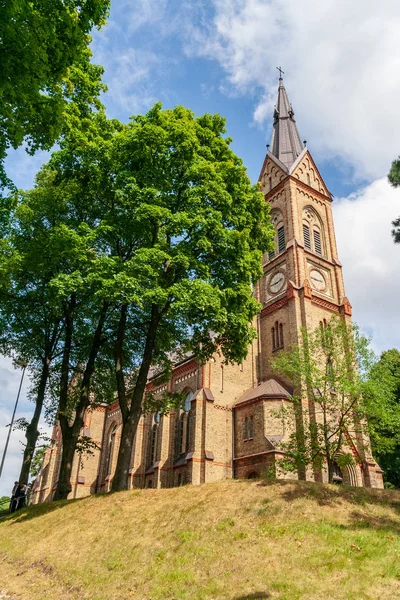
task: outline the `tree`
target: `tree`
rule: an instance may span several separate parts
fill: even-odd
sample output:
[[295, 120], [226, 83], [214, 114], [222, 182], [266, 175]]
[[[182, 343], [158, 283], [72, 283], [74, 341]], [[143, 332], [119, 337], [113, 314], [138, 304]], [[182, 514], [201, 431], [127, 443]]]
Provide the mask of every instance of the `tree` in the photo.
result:
[[[392, 186], [396, 187], [400, 186], [400, 156], [394, 161], [392, 162], [391, 169], [388, 176], [389, 181]], [[393, 227], [392, 234], [394, 238], [394, 243], [400, 243], [400, 217], [392, 222]]]
[[105, 22], [110, 4], [109, 0], [23, 0], [0, 0], [0, 63], [2, 67], [0, 82], [0, 186], [7, 183], [3, 165], [4, 158], [9, 147], [17, 148], [25, 141], [31, 154], [39, 148], [50, 149], [63, 131], [67, 131], [76, 118], [84, 118], [93, 108], [100, 108], [99, 93], [106, 88], [101, 82], [103, 67], [91, 64], [90, 37], [89, 33], [93, 27], [101, 27]]
[[46, 451], [49, 447], [49, 445], [43, 445], [36, 448], [34, 455], [31, 461], [30, 470], [30, 474], [34, 479], [39, 474], [42, 468], [44, 457]]
[[[96, 231], [91, 218], [90, 207], [86, 210], [78, 189], [66, 181], [57, 182], [54, 170], [46, 164], [38, 175], [35, 189], [20, 195], [14, 225], [15, 234], [10, 236], [12, 256], [21, 265], [27, 264], [28, 270], [20, 269], [13, 272], [16, 287], [38, 298], [38, 310], [29, 321], [26, 312], [24, 325], [29, 322], [29, 330], [21, 326], [17, 315], [10, 323], [13, 332], [10, 344], [25, 348], [25, 355], [29, 352], [44, 351], [47, 331], [56, 323], [59, 327], [54, 338], [51, 375], [52, 383], [51, 398], [56, 398], [56, 412], [62, 431], [63, 452], [56, 496], [65, 498], [70, 490], [70, 480], [73, 456], [81, 434], [85, 412], [90, 403], [91, 392], [90, 388], [96, 357], [102, 342], [102, 333], [109, 305], [101, 292], [103, 263], [95, 249]], [[35, 414], [41, 408], [37, 394]], [[12, 301], [7, 314], [15, 313]], [[45, 383], [49, 382], [49, 367]], [[26, 302], [27, 298], [22, 293], [22, 300]]]
[[51, 257], [45, 251], [38, 260], [54, 264], [50, 287], [61, 310], [63, 329], [57, 361], [53, 367], [52, 395], [58, 398], [57, 416], [62, 432], [62, 459], [55, 499], [66, 498], [69, 492], [72, 462], [79, 440], [87, 407], [101, 400], [95, 396], [100, 379], [98, 366], [112, 363], [123, 420], [123, 428], [114, 489], [126, 488], [133, 439], [144, 405], [144, 393], [150, 365], [168, 366], [170, 351], [190, 342], [190, 348], [205, 358], [218, 348], [229, 361], [241, 361], [255, 332], [249, 324], [260, 307], [252, 292], [252, 285], [261, 275], [261, 254], [272, 245], [273, 229], [268, 216], [268, 207], [257, 187], [251, 186], [241, 160], [229, 149], [230, 139], [224, 137], [225, 121], [217, 115], [195, 118], [190, 111], [181, 107], [164, 111], [158, 103], [147, 115], [134, 118], [129, 126], [106, 121], [102, 112], [90, 120], [91, 138], [83, 138], [78, 128], [71, 132], [38, 177], [35, 189], [24, 195], [20, 213], [28, 220], [24, 226], [25, 236], [35, 238], [37, 230], [43, 234], [43, 247], [51, 249]]
[[400, 489], [400, 352], [395, 348], [382, 353], [380, 358], [371, 370], [370, 374], [363, 391], [364, 402], [368, 417], [369, 430], [373, 452], [384, 473], [385, 482]]
[[39, 435], [38, 426], [45, 400], [46, 388], [50, 374], [52, 362], [58, 351], [63, 327], [62, 313], [55, 299], [54, 291], [50, 284], [57, 266], [54, 262], [40, 260], [47, 253], [51, 256], [52, 250], [46, 246], [43, 234], [37, 227], [34, 236], [30, 236], [26, 226], [28, 218], [19, 212], [20, 206], [15, 210], [13, 221], [15, 226], [1, 239], [0, 250], [1, 261], [0, 274], [0, 349], [3, 354], [16, 358], [21, 357], [27, 361], [31, 376], [32, 386], [29, 396], [35, 405], [33, 415], [30, 422], [24, 422], [26, 442], [19, 481], [28, 481], [31, 462]]
[[[127, 487], [133, 440], [143, 408], [144, 394], [150, 366], [164, 360], [177, 343], [186, 341], [198, 356], [206, 358], [218, 348], [228, 361], [241, 362], [255, 333], [250, 324], [259, 307], [252, 293], [252, 285], [260, 276], [261, 255], [272, 245], [273, 231], [268, 216], [268, 206], [256, 187], [251, 186], [241, 160], [230, 149], [230, 139], [225, 138], [225, 121], [218, 115], [195, 118], [190, 111], [181, 107], [163, 111], [158, 103], [147, 115], [134, 118], [118, 141], [117, 165], [119, 192], [118, 210], [124, 209], [131, 217], [129, 236], [133, 243], [130, 255], [131, 288], [140, 292], [140, 302], [130, 302], [130, 307], [122, 304], [115, 346], [115, 364], [118, 387], [118, 394], [123, 422], [120, 447], [112, 489], [119, 490]], [[136, 352], [136, 377], [128, 400], [123, 378], [128, 316], [141, 325], [134, 331], [138, 346]]]
[[168, 367], [168, 355], [178, 344], [185, 346], [190, 338], [190, 347], [204, 358], [219, 348], [227, 360], [241, 361], [255, 332], [249, 324], [259, 308], [250, 287], [261, 275], [261, 255], [272, 242], [273, 230], [268, 217], [268, 206], [256, 187], [251, 186], [241, 160], [230, 149], [230, 139], [225, 137], [225, 120], [218, 115], [207, 115], [197, 118], [187, 109], [162, 110], [159, 103], [146, 115], [136, 117], [111, 140], [84, 147], [78, 143], [73, 150], [67, 148], [56, 155], [54, 164], [62, 177], [74, 181], [85, 199], [85, 203], [97, 211], [99, 239], [104, 263], [109, 271], [108, 297], [113, 308], [113, 335], [104, 346], [114, 363], [116, 385], [123, 423], [120, 448], [113, 484], [113, 490], [127, 488], [132, 443], [143, 408], [143, 398], [150, 366], [156, 364]]
[[[333, 481], [336, 464], [340, 467], [354, 463], [354, 459], [348, 437], [357, 438], [357, 444], [363, 443], [362, 452], [368, 450], [367, 442], [362, 442], [367, 429], [366, 414], [362, 400], [364, 386], [374, 362], [374, 355], [369, 346], [369, 340], [361, 335], [357, 327], [348, 323], [343, 318], [333, 318], [327, 323], [323, 323], [313, 331], [302, 330], [299, 344], [285, 352], [281, 352], [273, 362], [273, 369], [291, 381], [294, 387], [293, 401], [298, 427], [289, 435], [289, 440], [281, 445], [285, 455], [281, 463], [282, 468], [289, 471], [304, 471], [309, 467], [320, 473], [327, 466], [329, 482]], [[293, 419], [293, 412], [286, 411], [283, 417]], [[303, 399], [309, 400], [305, 405]]]

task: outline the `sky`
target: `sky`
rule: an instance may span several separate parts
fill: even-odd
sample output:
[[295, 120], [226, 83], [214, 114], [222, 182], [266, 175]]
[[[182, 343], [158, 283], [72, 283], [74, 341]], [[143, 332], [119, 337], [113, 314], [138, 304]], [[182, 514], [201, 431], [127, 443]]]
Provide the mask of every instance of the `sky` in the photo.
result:
[[[226, 117], [228, 134], [233, 138], [232, 148], [243, 160], [252, 181], [257, 181], [271, 135], [272, 117], [279, 77], [277, 65], [283, 68], [285, 86], [294, 110], [298, 128], [334, 198], [333, 207], [339, 255], [343, 268], [347, 296], [353, 307], [353, 318], [371, 338], [376, 353], [400, 345], [399, 299], [400, 295], [400, 246], [394, 246], [390, 233], [392, 220], [400, 215], [400, 191], [389, 187], [387, 176], [391, 163], [400, 153], [400, 2], [395, 0], [367, 0], [229, 0], [111, 0], [112, 6], [108, 25], [92, 36], [93, 61], [104, 66], [108, 91], [102, 98], [109, 116], [127, 122], [130, 116], [146, 112], [157, 100], [167, 107], [183, 104], [198, 114], [218, 112]], [[4, 442], [20, 377], [7, 358], [0, 358], [0, 452]], [[10, 154], [7, 161], [8, 173], [20, 188], [32, 187], [35, 174], [48, 156], [43, 151], [30, 158], [22, 149]], [[8, 493], [19, 470], [22, 448], [20, 432], [13, 432], [0, 488], [0, 495]], [[27, 399], [28, 381], [22, 392], [18, 416], [29, 416], [32, 406]]]

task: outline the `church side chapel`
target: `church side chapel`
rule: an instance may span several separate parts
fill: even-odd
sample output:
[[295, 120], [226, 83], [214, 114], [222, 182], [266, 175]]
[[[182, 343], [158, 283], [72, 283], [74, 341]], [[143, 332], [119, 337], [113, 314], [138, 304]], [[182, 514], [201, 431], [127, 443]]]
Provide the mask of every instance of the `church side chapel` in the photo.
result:
[[[295, 420], [284, 422], [277, 414], [282, 407], [291, 407], [292, 382], [280, 380], [271, 369], [271, 360], [279, 350], [298, 344], [301, 328], [313, 330], [336, 314], [351, 322], [351, 306], [345, 294], [341, 263], [338, 257], [331, 204], [332, 196], [326, 187], [307, 147], [301, 140], [280, 71], [278, 94], [274, 116], [272, 137], [261, 171], [259, 180], [266, 200], [271, 206], [271, 215], [276, 232], [275, 249], [263, 256], [263, 276], [255, 290], [262, 309], [257, 318], [258, 337], [251, 345], [246, 359], [239, 365], [227, 365], [217, 353], [204, 364], [193, 355], [174, 365], [169, 383], [159, 383], [156, 377], [148, 381], [147, 390], [156, 396], [166, 391], [183, 393], [185, 400], [183, 407], [166, 414], [142, 415], [135, 437], [129, 474], [131, 488], [158, 488], [217, 481], [227, 478], [256, 478], [268, 473], [278, 477], [298, 478], [295, 474], [283, 474], [278, 466], [284, 451], [279, 447], [296, 427]], [[99, 446], [92, 455], [74, 456], [71, 499], [110, 490], [116, 464], [122, 423], [119, 407], [117, 402], [87, 411], [84, 433]], [[382, 471], [372, 457], [368, 439], [348, 439], [355, 464], [338, 470], [338, 477], [349, 485], [383, 488]], [[51, 448], [47, 450], [41, 474], [36, 481], [31, 497], [34, 503], [50, 500], [55, 490], [60, 462], [60, 427], [55, 424]], [[307, 472], [307, 480], [327, 481], [326, 473]]]

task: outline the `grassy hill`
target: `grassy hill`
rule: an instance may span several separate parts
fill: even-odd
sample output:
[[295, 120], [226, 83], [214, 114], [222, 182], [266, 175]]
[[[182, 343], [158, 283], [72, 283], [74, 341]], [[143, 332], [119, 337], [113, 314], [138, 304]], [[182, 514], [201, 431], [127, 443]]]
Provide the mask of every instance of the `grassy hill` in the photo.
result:
[[125, 600], [205, 599], [232, 600], [322, 600], [380, 600], [400, 598], [400, 492], [379, 491], [292, 482], [278, 482], [272, 485], [246, 481], [227, 481], [195, 487], [189, 486], [176, 489], [133, 491], [32, 507], [0, 521], [0, 598], [16, 600]]

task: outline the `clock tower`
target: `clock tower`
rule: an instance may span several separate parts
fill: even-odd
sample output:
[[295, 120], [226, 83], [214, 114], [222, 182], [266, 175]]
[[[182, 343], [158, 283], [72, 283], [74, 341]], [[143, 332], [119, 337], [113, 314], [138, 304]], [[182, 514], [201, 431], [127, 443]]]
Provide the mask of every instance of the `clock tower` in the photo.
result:
[[312, 330], [335, 314], [340, 314], [347, 318], [351, 317], [351, 306], [345, 295], [341, 264], [338, 258], [332, 212], [332, 197], [319, 172], [305, 143], [301, 141], [294, 116], [281, 76], [279, 80], [278, 96], [274, 116], [272, 139], [260, 175], [260, 181], [266, 201], [270, 203], [272, 220], [275, 227], [275, 249], [263, 256], [263, 277], [258, 286], [258, 295], [263, 308], [259, 317], [259, 380], [266, 380], [271, 376], [270, 361], [276, 351], [296, 343], [302, 326]]
[[[345, 294], [341, 263], [338, 257], [332, 211], [332, 198], [305, 143], [301, 141], [294, 116], [294, 112], [288, 98], [280, 71], [278, 94], [274, 115], [272, 138], [261, 171], [259, 180], [266, 200], [270, 205], [272, 219], [275, 229], [275, 249], [263, 256], [263, 276], [258, 285], [258, 298], [263, 307], [258, 317], [258, 381], [265, 382], [276, 377], [271, 368], [271, 360], [277, 351], [298, 344], [302, 327], [312, 331], [335, 315], [340, 315], [347, 320], [351, 319], [351, 305]], [[381, 471], [371, 456], [369, 440], [360, 438], [352, 447], [362, 471], [362, 484], [359, 476], [354, 476], [352, 485], [382, 486]], [[313, 404], [304, 399], [308, 409], [310, 419], [315, 419]]]

